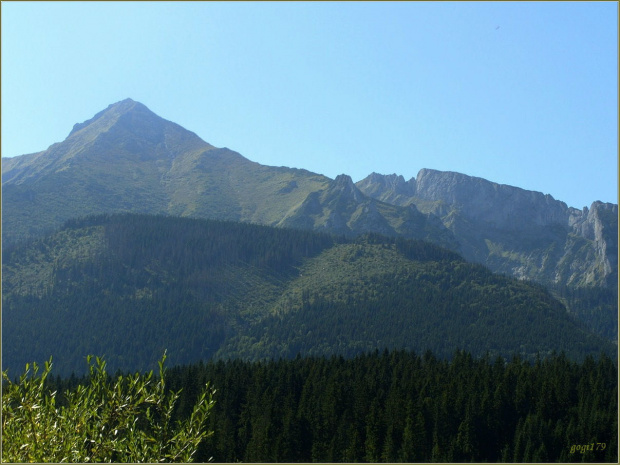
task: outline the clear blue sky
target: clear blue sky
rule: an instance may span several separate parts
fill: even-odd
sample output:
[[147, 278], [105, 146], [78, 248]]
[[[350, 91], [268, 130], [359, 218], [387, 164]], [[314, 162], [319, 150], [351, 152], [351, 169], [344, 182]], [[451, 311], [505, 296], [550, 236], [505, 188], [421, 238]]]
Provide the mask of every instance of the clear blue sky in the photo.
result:
[[12, 156], [39, 151], [65, 138], [75, 123], [85, 121], [110, 104], [129, 97], [140, 102], [164, 118], [180, 124], [215, 146], [226, 146], [261, 164], [304, 168], [333, 177], [344, 172], [357, 181], [374, 172], [414, 177], [421, 168], [455, 171], [550, 194], [578, 209], [596, 200], [618, 203], [618, 7], [616, 2], [480, 2], [238, 3], [164, 2], [2, 2], [1, 156]]

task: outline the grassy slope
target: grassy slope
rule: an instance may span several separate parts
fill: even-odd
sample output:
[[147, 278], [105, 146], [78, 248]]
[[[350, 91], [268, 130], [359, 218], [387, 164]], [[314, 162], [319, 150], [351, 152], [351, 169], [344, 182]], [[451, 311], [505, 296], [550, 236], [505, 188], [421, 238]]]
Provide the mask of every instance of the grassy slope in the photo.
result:
[[261, 166], [228, 149], [216, 149], [191, 132], [154, 114], [137, 102], [127, 100], [112, 105], [89, 120], [76, 126], [65, 141], [53, 145], [43, 152], [3, 160], [3, 212], [4, 228], [3, 241], [5, 245], [55, 229], [70, 218], [99, 213], [128, 212], [176, 215], [235, 220], [273, 225], [311, 192], [325, 187], [330, 179], [302, 170]]

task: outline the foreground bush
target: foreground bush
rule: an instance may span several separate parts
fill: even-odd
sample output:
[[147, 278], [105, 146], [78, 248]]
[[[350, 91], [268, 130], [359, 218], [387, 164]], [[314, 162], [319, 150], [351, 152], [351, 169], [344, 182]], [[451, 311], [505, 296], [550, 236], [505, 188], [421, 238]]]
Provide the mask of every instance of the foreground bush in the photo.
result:
[[191, 462], [201, 440], [213, 434], [204, 427], [214, 402], [212, 397], [215, 391], [206, 385], [187, 419], [174, 425], [171, 420], [179, 392], [165, 392], [165, 353], [159, 364], [159, 379], [153, 379], [153, 373], [118, 376], [114, 382], [106, 372], [106, 363], [97, 356], [95, 365], [89, 355], [90, 384], [66, 393], [66, 405], [57, 406], [56, 392], [50, 392], [45, 386], [45, 381], [52, 368], [51, 360], [45, 363], [44, 371], [39, 375], [39, 366], [33, 362], [31, 374], [29, 363], [17, 383], [10, 382], [7, 371], [3, 372], [2, 419], [2, 462]]

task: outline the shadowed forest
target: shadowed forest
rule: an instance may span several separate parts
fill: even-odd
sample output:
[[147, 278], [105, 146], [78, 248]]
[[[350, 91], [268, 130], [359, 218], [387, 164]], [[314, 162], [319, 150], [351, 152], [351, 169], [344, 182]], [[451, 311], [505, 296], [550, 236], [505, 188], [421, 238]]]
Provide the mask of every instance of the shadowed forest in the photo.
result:
[[[223, 361], [172, 367], [167, 374], [169, 390], [183, 389], [173, 419], [182, 420], [190, 414], [196, 395], [208, 380], [216, 389], [215, 404], [207, 426], [216, 433], [200, 445], [195, 461], [238, 462], [469, 462], [617, 462], [617, 364], [605, 355], [598, 358], [588, 357], [581, 363], [571, 362], [561, 353], [531, 363], [516, 357], [508, 361], [502, 358], [473, 358], [469, 353], [457, 351], [450, 361], [437, 359], [430, 351], [422, 356], [403, 351], [376, 351], [352, 359], [315, 357], [265, 362]], [[72, 389], [86, 378], [52, 376], [48, 382], [50, 389]]]

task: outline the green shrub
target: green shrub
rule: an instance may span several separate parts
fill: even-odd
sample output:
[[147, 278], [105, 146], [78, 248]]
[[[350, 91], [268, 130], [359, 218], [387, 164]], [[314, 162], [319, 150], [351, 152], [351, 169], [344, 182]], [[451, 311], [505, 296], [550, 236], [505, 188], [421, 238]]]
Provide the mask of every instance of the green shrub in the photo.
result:
[[92, 356], [87, 357], [90, 372], [89, 385], [79, 385], [75, 390], [66, 392], [66, 405], [57, 406], [56, 393], [46, 388], [45, 381], [52, 368], [51, 358], [40, 375], [38, 364], [28, 364], [18, 383], [11, 382], [6, 371], [3, 374], [2, 417], [2, 462], [188, 462], [192, 460], [200, 442], [214, 432], [206, 430], [206, 422], [213, 404], [214, 391], [207, 383], [187, 419], [172, 426], [172, 416], [179, 392], [165, 391], [165, 353], [159, 363], [159, 379], [153, 379], [153, 373], [118, 376], [115, 381], [107, 375], [105, 361], [96, 356], [96, 363], [92, 364]]

